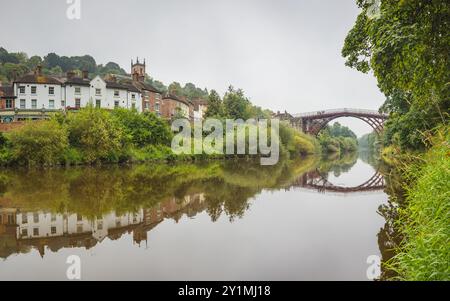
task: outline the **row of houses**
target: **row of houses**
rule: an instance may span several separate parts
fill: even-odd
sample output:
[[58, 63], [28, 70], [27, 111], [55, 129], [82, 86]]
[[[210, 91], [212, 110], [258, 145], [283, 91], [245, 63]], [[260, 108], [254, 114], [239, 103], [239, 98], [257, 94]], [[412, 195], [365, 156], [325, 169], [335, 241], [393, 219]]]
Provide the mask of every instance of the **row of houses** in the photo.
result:
[[183, 116], [192, 120], [202, 120], [207, 109], [207, 102], [203, 100], [190, 100], [171, 93], [163, 93], [151, 85], [145, 82], [146, 64], [141, 62], [137, 59], [135, 63], [131, 62], [131, 76], [123, 76], [109, 75], [103, 78], [99, 76], [90, 79], [88, 71], [83, 71], [81, 76], [76, 76], [74, 72], [69, 72], [63, 77], [48, 76], [42, 73], [42, 66], [38, 66], [34, 71], [14, 81], [12, 85], [0, 87], [0, 122], [5, 123], [30, 119], [38, 119], [47, 118], [50, 113], [60, 111], [77, 110], [91, 104], [97, 107], [111, 110], [117, 108], [135, 109], [139, 112], [153, 112], [159, 116], [168, 119], [178, 116]]

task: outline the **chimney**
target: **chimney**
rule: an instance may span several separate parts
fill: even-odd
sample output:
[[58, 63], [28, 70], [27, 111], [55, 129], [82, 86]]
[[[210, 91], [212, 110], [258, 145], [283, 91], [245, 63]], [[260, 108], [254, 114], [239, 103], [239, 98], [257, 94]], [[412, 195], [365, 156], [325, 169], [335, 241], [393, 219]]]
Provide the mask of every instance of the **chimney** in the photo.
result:
[[86, 80], [89, 79], [89, 71], [87, 70], [83, 70], [82, 73], [82, 78]]
[[75, 74], [73, 71], [69, 71], [68, 73], [67, 71], [67, 79], [70, 80], [74, 78]]

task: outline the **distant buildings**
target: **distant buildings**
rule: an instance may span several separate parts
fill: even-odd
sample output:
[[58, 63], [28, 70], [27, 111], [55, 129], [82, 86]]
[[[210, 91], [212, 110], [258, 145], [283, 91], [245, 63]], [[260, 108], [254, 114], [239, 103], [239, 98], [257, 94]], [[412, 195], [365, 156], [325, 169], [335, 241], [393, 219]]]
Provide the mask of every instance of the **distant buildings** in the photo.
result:
[[145, 82], [146, 68], [146, 63], [140, 63], [138, 58], [135, 63], [131, 60], [131, 76], [110, 75], [103, 78], [99, 76], [90, 79], [88, 72], [84, 70], [81, 77], [77, 77], [74, 72], [67, 72], [66, 77], [57, 77], [44, 75], [40, 65], [33, 72], [15, 80], [11, 87], [0, 87], [0, 123], [7, 123], [29, 119], [36, 120], [48, 118], [49, 114], [60, 111], [77, 110], [91, 104], [96, 107], [111, 110], [117, 108], [134, 109], [140, 112], [153, 112], [159, 116], [168, 119], [182, 116], [191, 120], [202, 119], [207, 108], [207, 102], [197, 100], [193, 102], [185, 98], [178, 96], [171, 92], [164, 94], [153, 86]]

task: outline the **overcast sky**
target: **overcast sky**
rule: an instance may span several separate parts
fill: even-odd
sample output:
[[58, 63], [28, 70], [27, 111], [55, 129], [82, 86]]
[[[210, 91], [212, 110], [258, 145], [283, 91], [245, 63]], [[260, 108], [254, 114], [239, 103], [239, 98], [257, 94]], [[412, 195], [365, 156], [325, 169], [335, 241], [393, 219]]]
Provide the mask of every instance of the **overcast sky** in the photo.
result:
[[[378, 109], [384, 100], [372, 75], [365, 75], [345, 66], [340, 53], [347, 33], [353, 25], [359, 11], [354, 0], [165, 0], [81, 0], [81, 20], [69, 20], [66, 15], [67, 0], [0, 0], [0, 29], [0, 45], [10, 51], [24, 51], [30, 56], [35, 54], [43, 56], [50, 52], [68, 56], [90, 54], [96, 59], [98, 64], [113, 61], [129, 72], [131, 58], [146, 58], [149, 75], [168, 84], [175, 80], [183, 84], [191, 82], [203, 88], [215, 89], [223, 93], [230, 84], [244, 90], [254, 104], [277, 111], [296, 113], [344, 107], [370, 109]], [[349, 126], [359, 135], [371, 131], [362, 121], [346, 118], [338, 121]]]

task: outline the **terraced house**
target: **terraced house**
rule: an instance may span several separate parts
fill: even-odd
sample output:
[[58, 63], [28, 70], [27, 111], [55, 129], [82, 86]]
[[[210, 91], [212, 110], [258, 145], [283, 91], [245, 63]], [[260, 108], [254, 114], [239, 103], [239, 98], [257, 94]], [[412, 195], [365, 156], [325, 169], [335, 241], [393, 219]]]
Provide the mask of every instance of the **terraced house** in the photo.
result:
[[[146, 62], [141, 63], [138, 58], [135, 63], [131, 61], [131, 76], [109, 75], [103, 78], [99, 76], [90, 79], [88, 71], [83, 71], [81, 77], [76, 76], [75, 72], [70, 71], [64, 76], [57, 77], [43, 74], [41, 65], [32, 72], [14, 81], [11, 87], [0, 87], [0, 123], [8, 123], [16, 121], [46, 119], [53, 113], [61, 111], [76, 111], [91, 104], [98, 108], [111, 109], [120, 108], [133, 109], [139, 112], [153, 112], [159, 116], [168, 119], [183, 116], [192, 120], [196, 117], [202, 116], [206, 106], [196, 106], [189, 100], [170, 93], [164, 94], [153, 86], [145, 82], [146, 72]], [[194, 114], [196, 108], [203, 111]]]

